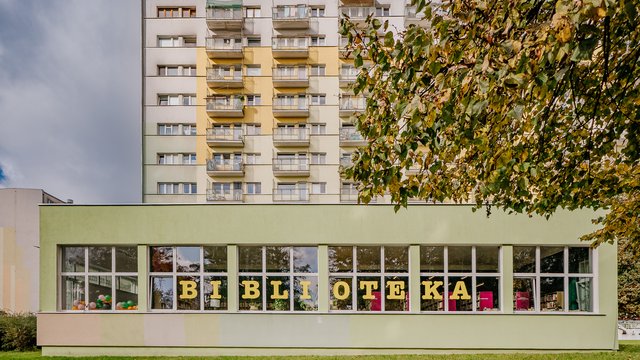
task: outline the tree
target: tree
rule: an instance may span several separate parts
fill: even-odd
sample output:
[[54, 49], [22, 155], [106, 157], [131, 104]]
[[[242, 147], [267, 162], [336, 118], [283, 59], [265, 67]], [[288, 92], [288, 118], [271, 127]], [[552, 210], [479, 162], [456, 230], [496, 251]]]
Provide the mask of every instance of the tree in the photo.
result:
[[593, 222], [602, 225], [598, 230], [582, 237], [597, 244], [628, 238], [635, 252], [640, 255], [640, 63], [638, 0], [613, 1], [609, 0], [510, 1], [454, 0], [438, 2], [438, 7], [426, 0], [412, 0], [429, 26], [411, 26], [395, 36], [388, 23], [370, 16], [362, 29], [347, 19], [341, 23], [340, 33], [348, 38], [355, 65], [361, 70], [352, 91], [367, 94], [367, 109], [353, 120], [368, 143], [353, 154], [353, 166], [344, 169], [344, 176], [358, 183], [360, 202], [368, 203], [372, 197], [390, 193], [397, 210], [413, 198], [435, 201], [471, 202], [475, 209], [493, 206], [514, 212], [549, 216], [559, 208], [607, 209]]
[[618, 315], [619, 319], [631, 320], [636, 319], [640, 319], [640, 265], [631, 252], [626, 251], [625, 240], [623, 240], [618, 248]]

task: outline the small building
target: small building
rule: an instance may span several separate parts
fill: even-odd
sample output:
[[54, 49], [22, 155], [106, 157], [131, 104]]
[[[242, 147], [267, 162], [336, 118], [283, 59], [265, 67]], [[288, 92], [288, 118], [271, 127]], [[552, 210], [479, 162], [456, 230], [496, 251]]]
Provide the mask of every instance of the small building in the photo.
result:
[[494, 210], [490, 217], [462, 205], [411, 206], [396, 213], [388, 205], [163, 205], [41, 206], [41, 310], [38, 316], [38, 341], [44, 355], [191, 355], [414, 354], [444, 351], [494, 352], [520, 350], [617, 350], [616, 251], [611, 244], [592, 249], [578, 237], [592, 230], [593, 211], [559, 211], [548, 220]]

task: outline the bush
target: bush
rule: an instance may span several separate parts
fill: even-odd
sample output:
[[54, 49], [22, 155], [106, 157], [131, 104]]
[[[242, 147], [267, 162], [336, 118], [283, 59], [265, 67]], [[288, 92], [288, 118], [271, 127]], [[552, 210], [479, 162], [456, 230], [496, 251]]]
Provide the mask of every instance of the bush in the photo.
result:
[[30, 313], [14, 314], [0, 312], [0, 349], [4, 351], [26, 351], [35, 349], [37, 347], [36, 336], [36, 316]]

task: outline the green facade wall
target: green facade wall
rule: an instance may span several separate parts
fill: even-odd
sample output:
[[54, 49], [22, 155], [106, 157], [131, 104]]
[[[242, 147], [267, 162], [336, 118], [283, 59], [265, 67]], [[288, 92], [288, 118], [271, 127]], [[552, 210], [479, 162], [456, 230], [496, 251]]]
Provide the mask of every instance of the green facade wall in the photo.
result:
[[[538, 350], [611, 350], [617, 348], [616, 255], [614, 246], [604, 244], [595, 251], [595, 311], [591, 313], [513, 313], [512, 245], [584, 245], [577, 238], [593, 229], [591, 221], [595, 214], [589, 211], [560, 211], [549, 219], [504, 213], [495, 209], [488, 219], [484, 212], [472, 212], [469, 206], [451, 205], [414, 206], [394, 214], [392, 206], [322, 205], [143, 205], [97, 206], [64, 205], [60, 206], [41, 206], [41, 268], [40, 297], [41, 311], [38, 316], [38, 340], [45, 354], [231, 354], [292, 354], [409, 353], [461, 350], [465, 351]], [[503, 250], [502, 311], [485, 313], [419, 313], [419, 244], [501, 245]], [[385, 245], [390, 244], [410, 245], [410, 312], [401, 314], [369, 313], [333, 313], [328, 310], [329, 289], [328, 284], [327, 245]], [[224, 313], [152, 312], [147, 310], [147, 245], [175, 245], [225, 244], [229, 246], [229, 285], [230, 310]], [[237, 268], [235, 254], [236, 245], [319, 245], [319, 311], [310, 313], [237, 312]], [[139, 311], [122, 313], [83, 313], [58, 311], [57, 296], [58, 278], [57, 253], [60, 245], [113, 245], [138, 244]]]

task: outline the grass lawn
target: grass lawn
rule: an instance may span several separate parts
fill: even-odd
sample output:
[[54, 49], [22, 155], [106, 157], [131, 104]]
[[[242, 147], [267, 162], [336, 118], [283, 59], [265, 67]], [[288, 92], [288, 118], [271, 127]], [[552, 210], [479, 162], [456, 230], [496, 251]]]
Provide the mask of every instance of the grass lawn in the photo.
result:
[[[351, 359], [356, 360], [398, 360], [402, 359], [417, 360], [439, 360], [492, 359], [515, 360], [522, 359], [531, 360], [594, 359], [636, 359], [640, 360], [640, 341], [620, 341], [620, 351], [616, 352], [594, 353], [563, 353], [541, 354], [488, 354], [466, 355], [405, 355], [391, 356], [387, 355], [377, 356], [347, 356], [337, 357], [333, 356], [323, 357], [312, 356], [302, 357], [192, 357], [165, 357], [161, 359], [169, 360], [174, 359], [178, 360], [201, 359], [208, 359], [229, 360], [234, 359], [259, 360], [294, 359], [317, 360]], [[70, 357], [41, 357], [40, 352], [36, 352], [0, 352], [0, 359], [49, 359], [53, 360], [62, 359], [73, 359], [77, 360], [86, 359], [107, 359], [114, 360], [135, 359], [139, 360], [146, 359], [151, 360], [155, 357]]]

